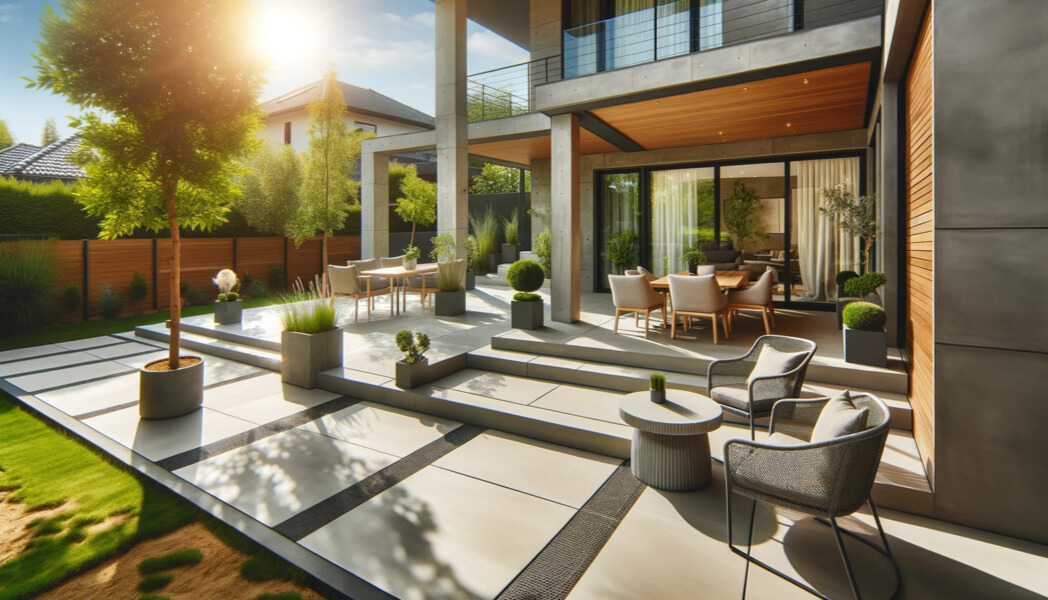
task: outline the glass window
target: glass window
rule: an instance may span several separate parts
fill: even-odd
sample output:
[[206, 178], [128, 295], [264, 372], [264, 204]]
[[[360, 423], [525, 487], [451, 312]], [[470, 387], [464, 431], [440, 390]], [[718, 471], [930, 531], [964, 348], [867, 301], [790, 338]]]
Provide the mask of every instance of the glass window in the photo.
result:
[[[607, 289], [607, 274], [621, 274], [624, 269], [634, 269], [640, 262], [640, 239], [643, 234], [641, 228], [640, 185], [640, 172], [631, 173], [605, 174], [601, 176], [602, 219], [603, 223], [602, 236], [603, 244], [600, 263], [601, 267], [600, 280]], [[618, 236], [632, 236], [636, 244], [636, 252], [632, 260], [627, 261], [626, 266], [614, 266], [608, 256], [609, 244]]]
[[651, 175], [650, 244], [649, 250], [650, 270], [660, 276], [687, 270], [687, 264], [680, 259], [685, 249], [707, 239], [712, 240], [714, 235], [714, 189], [715, 169], [711, 167], [652, 171]]
[[751, 281], [770, 268], [775, 272], [775, 294], [781, 299], [785, 282], [790, 279], [792, 262], [786, 248], [785, 189], [784, 162], [722, 166], [720, 188], [722, 244], [713, 253], [707, 251], [708, 260], [722, 270], [729, 270], [734, 262], [737, 269], [750, 271]]

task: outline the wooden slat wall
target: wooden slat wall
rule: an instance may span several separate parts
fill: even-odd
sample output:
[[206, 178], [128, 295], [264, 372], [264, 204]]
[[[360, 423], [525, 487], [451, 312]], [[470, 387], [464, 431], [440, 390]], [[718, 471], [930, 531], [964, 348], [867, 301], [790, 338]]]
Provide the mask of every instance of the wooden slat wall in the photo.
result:
[[[110, 285], [112, 289], [123, 295], [124, 299], [122, 314], [132, 314], [136, 307], [131, 304], [128, 295], [129, 286], [133, 275], [136, 271], [142, 274], [150, 282], [152, 270], [152, 240], [144, 239], [121, 239], [108, 241], [94, 240], [88, 242], [88, 263], [89, 281], [88, 285], [89, 311], [91, 315], [101, 314], [101, 309], [98, 303], [99, 292], [103, 285]], [[142, 302], [142, 309], [152, 309], [151, 295]], [[151, 282], [148, 290], [152, 292]]]
[[930, 4], [918, 39], [906, 81], [906, 225], [905, 229], [908, 295], [906, 305], [908, 333], [907, 339], [911, 373], [910, 400], [914, 413], [914, 435], [931, 481], [934, 482], [934, 307], [934, 227], [933, 84], [932, 3]]

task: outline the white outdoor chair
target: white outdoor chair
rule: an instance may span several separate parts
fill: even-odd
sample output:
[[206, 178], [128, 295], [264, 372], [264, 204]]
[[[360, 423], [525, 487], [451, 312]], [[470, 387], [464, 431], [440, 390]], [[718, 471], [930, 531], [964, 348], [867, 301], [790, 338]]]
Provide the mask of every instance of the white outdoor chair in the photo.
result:
[[675, 338], [677, 315], [683, 316], [683, 327], [686, 332], [693, 317], [708, 317], [712, 319], [713, 343], [718, 344], [717, 317], [721, 317], [726, 338], [730, 337], [730, 326], [728, 316], [728, 299], [720, 290], [714, 275], [699, 276], [689, 276], [670, 275], [668, 278], [670, 294], [673, 301], [671, 339]]
[[644, 275], [609, 275], [609, 281], [611, 289], [613, 302], [616, 308], [614, 331], [617, 335], [620, 314], [633, 312], [635, 316], [635, 326], [638, 326], [639, 314], [643, 312], [645, 316], [645, 338], [649, 333], [650, 312], [657, 309], [662, 311], [664, 325], [667, 325], [666, 302], [665, 294], [655, 292]]
[[[331, 293], [337, 297], [346, 297], [354, 300], [355, 305], [354, 314], [354, 321], [358, 320], [360, 299], [366, 299], [368, 313], [370, 317], [374, 296], [389, 294], [391, 290], [387, 281], [386, 286], [378, 289], [372, 288], [369, 295], [366, 285], [361, 287], [360, 282], [362, 277], [359, 277], [356, 265], [341, 266], [337, 265], [328, 265], [328, 276]], [[363, 277], [366, 282], [366, 276]]]
[[775, 275], [774, 271], [766, 270], [755, 283], [737, 290], [728, 290], [729, 310], [737, 320], [738, 309], [750, 309], [761, 310], [766, 334], [770, 334], [769, 319], [771, 327], [775, 326], [772, 296]]

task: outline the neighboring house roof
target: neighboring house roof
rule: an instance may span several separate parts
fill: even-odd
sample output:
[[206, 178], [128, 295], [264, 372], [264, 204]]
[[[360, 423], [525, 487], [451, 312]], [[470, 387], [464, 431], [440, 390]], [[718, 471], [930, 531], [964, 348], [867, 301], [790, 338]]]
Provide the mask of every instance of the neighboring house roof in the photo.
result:
[[0, 155], [0, 175], [6, 175], [13, 176], [18, 179], [39, 181], [60, 179], [70, 181], [85, 177], [85, 172], [81, 167], [70, 160], [70, 155], [80, 147], [81, 135], [78, 133], [41, 148], [23, 157], [12, 165], [8, 166], [5, 156], [7, 151]]
[[[420, 111], [370, 89], [339, 82], [348, 110], [383, 117], [429, 129], [435, 129], [435, 119]], [[273, 116], [305, 108], [309, 104], [321, 99], [324, 81], [319, 80], [263, 103], [262, 107], [268, 115]]]
[[24, 159], [27, 158], [41, 149], [41, 147], [23, 143], [19, 143], [0, 150], [0, 173], [5, 173]]

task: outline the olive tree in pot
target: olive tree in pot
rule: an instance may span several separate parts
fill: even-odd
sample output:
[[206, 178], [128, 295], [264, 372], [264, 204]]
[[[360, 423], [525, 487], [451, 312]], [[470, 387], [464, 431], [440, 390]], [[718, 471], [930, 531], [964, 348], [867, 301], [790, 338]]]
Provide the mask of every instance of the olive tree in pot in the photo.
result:
[[145, 365], [141, 370], [139, 407], [142, 418], [173, 418], [199, 409], [203, 398], [203, 363], [201, 357], [180, 355], [180, 233], [183, 228], [207, 230], [226, 221], [227, 206], [237, 197], [236, 162], [255, 146], [261, 112], [257, 100], [266, 77], [264, 61], [250, 48], [249, 31], [240, 20], [221, 16], [245, 13], [251, 9], [248, 0], [216, 0], [204, 11], [195, 3], [143, 0], [135, 4], [139, 10], [127, 11], [127, 3], [111, 0], [87, 2], [62, 1], [62, 10], [48, 11], [43, 15], [34, 86], [61, 94], [86, 111], [73, 123], [82, 135], [77, 157], [86, 173], [77, 197], [89, 215], [100, 219], [100, 237], [109, 239], [130, 235], [138, 229], [170, 231], [170, 329], [168, 358]]
[[526, 259], [515, 262], [510, 268], [507, 274], [507, 279], [510, 285], [516, 292], [511, 303], [511, 325], [515, 328], [533, 330], [543, 327], [544, 311], [542, 296], [533, 292], [539, 289], [544, 282], [544, 272], [541, 265], [535, 261]]
[[408, 247], [404, 249], [403, 265], [405, 269], [412, 270], [417, 266], [417, 260], [421, 255], [421, 250], [414, 245], [414, 240], [417, 226], [430, 226], [436, 219], [437, 193], [435, 184], [424, 180], [418, 177], [416, 168], [412, 165], [408, 169], [400, 187], [402, 197], [396, 199], [397, 205], [395, 212], [402, 220], [412, 224], [410, 243]]
[[334, 297], [321, 295], [322, 284], [319, 277], [306, 288], [299, 279], [293, 284], [291, 292], [282, 296], [280, 319], [284, 330], [281, 334], [281, 374], [283, 382], [310, 389], [316, 388], [317, 373], [343, 365], [343, 331], [337, 327], [340, 312]]
[[404, 358], [396, 363], [395, 380], [396, 385], [403, 389], [409, 389], [429, 383], [428, 374], [428, 358], [423, 355], [430, 349], [430, 341], [429, 336], [421, 332], [414, 334], [408, 330], [400, 330], [395, 336], [395, 342], [399, 350], [404, 354]]
[[519, 257], [520, 240], [519, 239], [519, 217], [518, 213], [515, 209], [511, 218], [502, 220], [503, 224], [504, 242], [501, 247], [501, 263], [512, 263], [517, 261]]
[[441, 316], [454, 316], [464, 314], [466, 301], [465, 283], [466, 271], [465, 273], [466, 261], [462, 259], [456, 259], [455, 240], [451, 234], [445, 233], [434, 237], [432, 241], [433, 247], [430, 257], [437, 261], [437, 286], [438, 290], [435, 294], [435, 314]]
[[233, 324], [240, 323], [242, 319], [242, 300], [240, 300], [238, 292], [240, 285], [235, 273], [229, 269], [222, 269], [213, 280], [219, 291], [214, 306], [214, 322], [220, 324]]
[[882, 367], [887, 367], [887, 336], [884, 326], [887, 320], [885, 310], [878, 305], [866, 302], [853, 302], [845, 307], [843, 312], [844, 332], [844, 353], [846, 362]]

